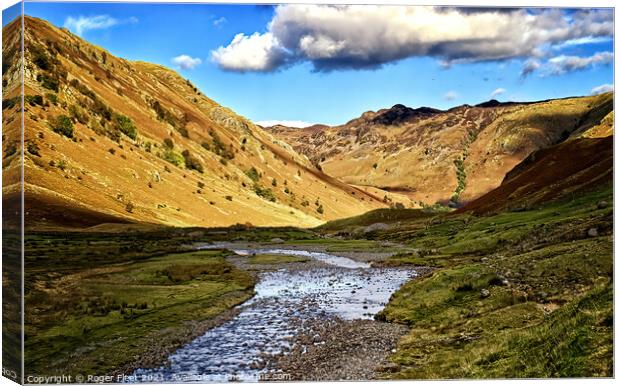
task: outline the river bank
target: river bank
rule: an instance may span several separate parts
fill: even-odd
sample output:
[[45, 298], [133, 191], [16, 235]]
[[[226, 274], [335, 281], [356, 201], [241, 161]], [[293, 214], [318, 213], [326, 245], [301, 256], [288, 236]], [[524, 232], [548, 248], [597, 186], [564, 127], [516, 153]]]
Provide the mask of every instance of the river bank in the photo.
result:
[[[230, 320], [214, 328], [170, 355], [166, 366], [139, 369], [133, 374], [141, 381], [223, 381], [238, 380], [247, 381], [270, 380], [277, 373], [295, 380], [315, 376], [304, 369], [293, 365], [296, 356], [308, 336], [321, 338], [327, 331], [324, 326], [339, 325], [339, 335], [324, 336], [327, 341], [340, 343], [332, 347], [343, 347], [351, 345], [374, 355], [367, 355], [363, 360], [384, 362], [405, 330], [400, 326], [377, 322], [371, 320], [386, 304], [391, 295], [403, 284], [419, 274], [412, 268], [376, 268], [362, 261], [364, 252], [357, 252], [360, 261], [321, 251], [290, 249], [286, 246], [247, 244], [215, 245], [202, 247], [208, 249], [224, 247], [235, 252], [227, 259], [238, 267], [248, 268], [251, 260], [265, 261], [259, 257], [279, 255], [285, 262], [276, 262], [267, 267], [260, 263], [256, 275], [255, 297], [239, 307], [240, 313]], [[369, 367], [359, 358], [356, 370], [350, 369], [352, 375], [372, 379], [373, 369]], [[289, 260], [291, 256], [308, 258], [303, 262]], [[291, 361], [287, 363], [278, 359], [290, 357]]]

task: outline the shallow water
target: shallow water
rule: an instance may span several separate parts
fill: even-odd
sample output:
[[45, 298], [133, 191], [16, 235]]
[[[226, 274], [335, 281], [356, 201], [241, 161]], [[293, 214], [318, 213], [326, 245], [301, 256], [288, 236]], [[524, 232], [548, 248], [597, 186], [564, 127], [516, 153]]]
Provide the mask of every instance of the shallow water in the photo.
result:
[[383, 308], [391, 295], [405, 282], [416, 275], [415, 271], [395, 268], [371, 268], [369, 264], [326, 253], [283, 249], [233, 249], [238, 255], [250, 255], [254, 253], [262, 253], [305, 256], [327, 263], [329, 267], [290, 271], [285, 269], [261, 273], [259, 281], [255, 288], [256, 294], [252, 299], [240, 306], [241, 312], [231, 320], [209, 331], [169, 356], [170, 365], [154, 369], [138, 369], [134, 374], [134, 380], [141, 382], [224, 382], [232, 380], [258, 381], [263, 371], [257, 365], [263, 354], [277, 354], [290, 348], [290, 343], [295, 335], [303, 331], [308, 320], [335, 316], [345, 319], [370, 319]]

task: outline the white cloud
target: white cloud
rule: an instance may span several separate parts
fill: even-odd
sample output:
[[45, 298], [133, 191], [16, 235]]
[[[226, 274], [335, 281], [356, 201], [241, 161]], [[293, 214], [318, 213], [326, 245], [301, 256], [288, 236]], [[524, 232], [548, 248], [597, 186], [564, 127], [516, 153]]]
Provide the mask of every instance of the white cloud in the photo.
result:
[[485, 9], [469, 11], [455, 8], [412, 6], [336, 5], [311, 5], [290, 4], [277, 6], [265, 33], [238, 34], [231, 43], [214, 51], [211, 56], [223, 69], [235, 71], [273, 71], [288, 64], [300, 61], [310, 61], [318, 72], [341, 69], [376, 68], [388, 63], [415, 56], [433, 56], [448, 66], [453, 63], [541, 57], [550, 46], [577, 39], [613, 36], [613, 12], [606, 10], [584, 10], [569, 14], [562, 10], [552, 9], [529, 11], [523, 9], [509, 10]]
[[107, 15], [97, 15], [93, 16], [68, 16], [64, 23], [64, 27], [81, 36], [86, 32], [90, 30], [105, 29], [122, 24], [134, 24], [139, 22], [139, 19], [133, 16], [126, 19], [120, 20]]
[[573, 46], [590, 44], [603, 43], [613, 41], [613, 38], [608, 36], [603, 36], [595, 37], [588, 36], [579, 38], [575, 39], [572, 39], [556, 45], [555, 44], [554, 48], [559, 49]]
[[503, 88], [496, 88], [490, 95], [490, 97], [493, 99], [497, 98], [498, 96], [503, 94], [506, 93], [507, 90]]
[[614, 85], [612, 84], [605, 84], [592, 88], [591, 93], [591, 95], [595, 95], [604, 93], [612, 91], [614, 91]]
[[582, 70], [594, 65], [603, 64], [610, 64], [613, 60], [613, 52], [599, 52], [589, 57], [568, 56], [562, 55], [549, 59], [546, 71], [545, 70], [546, 75], [558, 75], [574, 71]]
[[227, 19], [224, 17], [220, 17], [213, 21], [213, 26], [218, 27], [222, 26], [223, 24], [227, 22]]
[[286, 59], [286, 54], [274, 36], [270, 33], [261, 34], [255, 33], [249, 36], [240, 33], [236, 35], [230, 44], [225, 47], [222, 46], [211, 52], [212, 59], [221, 67], [228, 70], [243, 72], [246, 71], [269, 71], [274, 70], [285, 63]]
[[74, 32], [80, 36], [85, 32], [90, 30], [101, 29], [106, 29], [119, 24], [118, 20], [108, 15], [99, 15], [95, 16], [91, 16], [87, 17], [83, 16], [78, 16], [76, 17], [70, 16], [65, 20], [64, 27]]
[[203, 62], [200, 58], [192, 58], [192, 57], [188, 55], [182, 54], [172, 59], [172, 63], [178, 67], [186, 70], [195, 68]]
[[268, 127], [272, 126], [279, 125], [290, 127], [301, 128], [308, 127], [313, 125], [313, 123], [303, 122], [305, 121], [293, 120], [264, 120], [266, 121], [261, 121], [255, 122], [256, 124], [264, 127]]
[[452, 101], [458, 98], [460, 96], [454, 91], [448, 91], [445, 95], [444, 93], [443, 99], [447, 101]]

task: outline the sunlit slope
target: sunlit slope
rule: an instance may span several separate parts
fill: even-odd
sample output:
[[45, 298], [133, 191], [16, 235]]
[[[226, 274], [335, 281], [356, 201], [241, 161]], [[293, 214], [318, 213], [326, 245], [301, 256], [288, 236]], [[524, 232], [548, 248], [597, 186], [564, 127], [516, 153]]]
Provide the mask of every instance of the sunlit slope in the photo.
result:
[[[354, 215], [385, 206], [377, 197], [325, 175], [292, 149], [249, 121], [211, 100], [188, 81], [163, 66], [124, 60], [40, 19], [26, 17], [25, 24], [26, 159], [25, 163], [27, 226], [87, 226], [105, 222], [143, 222], [183, 226], [223, 226], [233, 224], [315, 226], [328, 220]], [[8, 68], [3, 77], [10, 89], [15, 83], [19, 67], [17, 55], [7, 57]], [[19, 107], [9, 101], [13, 94], [4, 94], [6, 112]], [[5, 152], [5, 167], [11, 167], [16, 156]], [[6, 40], [13, 29], [14, 22], [4, 28]]]
[[534, 151], [554, 145], [572, 137], [603, 137], [613, 134], [613, 92], [600, 95], [561, 99], [529, 103], [502, 103], [491, 101], [475, 106], [464, 105], [445, 111], [425, 107], [414, 109], [401, 105], [375, 112], [369, 111], [341, 126], [330, 127], [319, 125], [303, 129], [275, 126], [268, 129], [277, 136], [290, 143], [299, 152], [307, 156], [326, 173], [350, 184], [369, 186], [409, 197], [411, 207], [430, 205], [437, 203], [462, 205], [499, 186], [506, 173], [522, 161]]

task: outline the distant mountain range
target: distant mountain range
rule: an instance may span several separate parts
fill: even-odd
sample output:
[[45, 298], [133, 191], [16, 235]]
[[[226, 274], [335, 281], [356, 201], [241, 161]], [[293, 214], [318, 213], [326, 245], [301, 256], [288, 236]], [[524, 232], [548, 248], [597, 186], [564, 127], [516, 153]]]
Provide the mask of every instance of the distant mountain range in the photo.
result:
[[447, 205], [460, 206], [499, 186], [507, 173], [533, 152], [567, 140], [582, 137], [605, 137], [613, 134], [613, 93], [599, 95], [525, 103], [501, 103], [494, 100], [474, 106], [464, 105], [443, 111], [427, 107], [414, 109], [398, 104], [388, 109], [367, 112], [343, 125], [331, 127], [319, 125], [301, 129], [276, 126], [268, 128], [276, 137], [291, 144], [295, 150], [309, 158], [313, 164], [330, 175], [354, 186], [377, 188], [403, 196], [417, 206], [430, 205], [439, 202]]
[[[502, 103], [491, 101], [475, 106], [464, 105], [445, 111], [424, 107], [415, 109], [400, 105], [365, 114], [340, 126], [317, 125], [302, 129], [277, 126], [262, 128], [208, 98], [189, 81], [161, 65], [123, 60], [42, 19], [25, 17], [25, 188], [26, 226], [31, 228], [90, 227], [105, 223], [138, 223], [180, 226], [226, 226], [234, 224], [308, 227], [390, 206], [420, 207], [439, 203], [459, 208], [498, 187], [513, 168], [541, 149], [583, 138], [601, 138], [613, 135], [613, 94], [525, 103]], [[10, 206], [20, 200], [20, 66], [19, 61], [20, 23], [14, 21], [3, 28], [3, 153], [3, 201]], [[576, 147], [568, 144], [556, 151], [571, 153]], [[599, 140], [599, 146], [612, 146]], [[570, 158], [557, 158], [570, 163]]]

